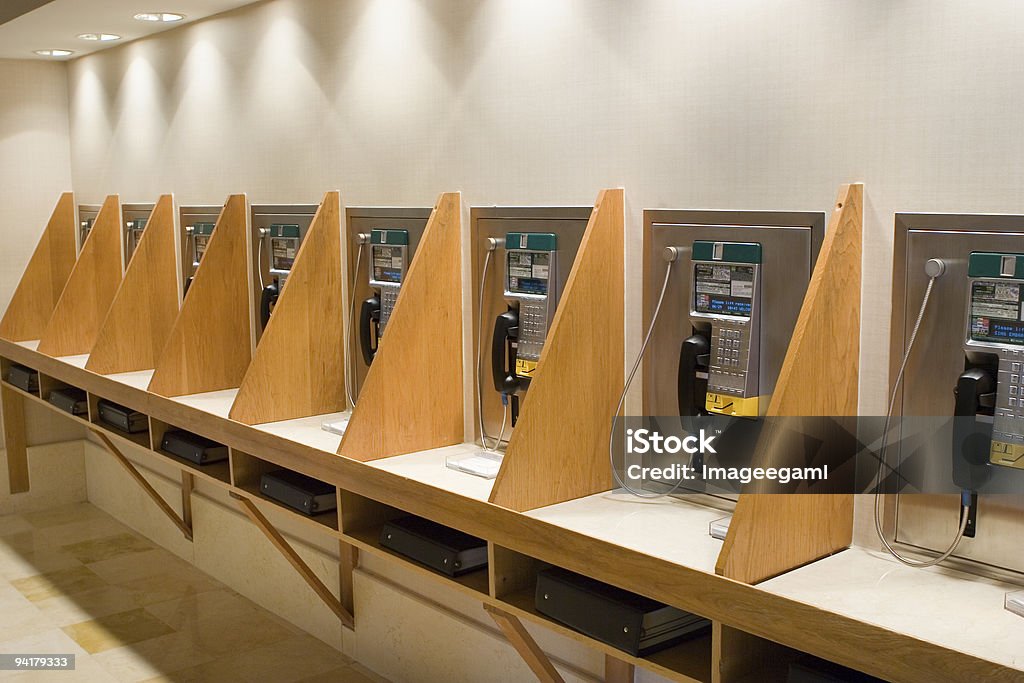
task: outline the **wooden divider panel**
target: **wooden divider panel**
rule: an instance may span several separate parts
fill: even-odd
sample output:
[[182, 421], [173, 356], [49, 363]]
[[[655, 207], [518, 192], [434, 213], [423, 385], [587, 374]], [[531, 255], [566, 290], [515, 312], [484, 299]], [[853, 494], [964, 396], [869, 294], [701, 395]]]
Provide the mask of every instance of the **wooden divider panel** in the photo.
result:
[[[863, 184], [842, 185], [832, 212], [821, 251], [766, 415], [770, 416], [856, 416], [858, 400]], [[759, 582], [848, 547], [853, 539], [853, 495], [824, 495], [808, 494], [774, 495], [742, 494], [739, 499], [716, 568], [717, 574], [749, 583]], [[784, 459], [787, 439], [776, 430], [767, 430], [758, 444], [755, 461], [766, 466]]]
[[624, 334], [624, 281], [623, 262], [624, 190], [611, 188], [600, 193], [545, 343], [540, 360], [492, 491], [490, 502], [515, 510], [525, 511], [611, 489], [612, 477], [608, 455], [608, 443], [616, 400], [623, 386]]
[[40, 339], [61, 295], [76, 262], [77, 252], [75, 244], [76, 220], [74, 193], [68, 192], [61, 195], [0, 323], [0, 337], [13, 341], [26, 341]]
[[249, 216], [246, 195], [230, 195], [225, 204], [168, 340], [158, 361], [148, 390], [166, 396], [179, 396], [239, 387], [252, 357], [253, 334], [251, 324], [249, 268]]
[[259, 342], [254, 358], [245, 375], [230, 414], [230, 418], [246, 424], [258, 424], [341, 411], [346, 405], [344, 386], [344, 303], [342, 292], [340, 193], [334, 191], [326, 193], [303, 241], [283, 291]]
[[103, 375], [154, 368], [170, 333], [180, 307], [178, 280], [180, 249], [175, 235], [176, 221], [173, 195], [167, 194], [160, 197], [151, 215], [140, 242], [129, 264], [123, 281], [111, 305], [87, 364], [87, 369]]
[[111, 195], [105, 200], [51, 317], [40, 339], [38, 351], [53, 357], [89, 354], [100, 332], [101, 326], [122, 280], [123, 270], [123, 231], [119, 196]]
[[401, 289], [374, 361], [371, 365], [350, 422], [339, 448], [339, 454], [356, 460], [367, 461], [423, 450], [461, 443], [464, 436], [463, 369], [463, 328], [461, 242], [462, 213], [460, 193], [443, 193], [436, 203]]

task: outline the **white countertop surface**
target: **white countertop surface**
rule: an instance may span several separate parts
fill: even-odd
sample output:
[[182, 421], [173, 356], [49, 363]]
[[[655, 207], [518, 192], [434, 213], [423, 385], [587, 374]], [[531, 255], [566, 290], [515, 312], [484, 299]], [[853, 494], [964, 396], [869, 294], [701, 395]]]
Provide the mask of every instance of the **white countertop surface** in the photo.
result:
[[254, 425], [255, 429], [331, 453], [336, 453], [342, 439], [341, 435], [324, 431], [320, 426], [325, 422], [333, 422], [351, 414], [347, 411]]
[[939, 568], [917, 569], [906, 566], [885, 554], [860, 548], [852, 548], [757, 585], [762, 590], [909, 635], [928, 642], [1015, 668], [1024, 669], [1024, 619], [1004, 609], [1005, 594], [1022, 587], [952, 570]]
[[391, 457], [368, 462], [370, 466], [413, 480], [466, 497], [484, 501], [488, 500], [494, 483], [494, 479], [487, 479], [449, 468], [445, 465], [447, 457], [469, 455], [480, 450], [480, 445], [465, 443], [456, 445]]
[[712, 574], [723, 542], [710, 536], [709, 528], [712, 521], [729, 516], [727, 512], [672, 497], [642, 499], [620, 489], [573, 500], [530, 511], [524, 514], [591, 537], [625, 547], [638, 552]]
[[146, 370], [136, 371], [106, 375], [107, 378], [132, 387], [142, 390], [146, 390], [150, 382], [155, 371], [152, 369]]
[[172, 400], [205, 412], [227, 418], [238, 392], [237, 388], [176, 397], [172, 397]]

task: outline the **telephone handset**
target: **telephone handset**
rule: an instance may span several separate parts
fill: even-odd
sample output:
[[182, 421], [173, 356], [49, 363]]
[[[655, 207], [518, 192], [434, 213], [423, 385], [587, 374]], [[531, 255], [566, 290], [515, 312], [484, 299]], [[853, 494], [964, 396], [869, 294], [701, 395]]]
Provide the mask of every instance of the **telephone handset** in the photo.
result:
[[683, 341], [680, 349], [678, 379], [679, 414], [684, 417], [711, 414], [757, 418], [760, 414], [759, 375], [760, 327], [760, 272], [762, 257], [761, 245], [757, 243], [698, 241], [693, 242], [690, 313], [693, 335]]
[[[505, 236], [505, 265], [504, 294], [508, 309], [497, 317], [493, 331], [491, 349], [492, 378], [495, 390], [506, 396], [513, 397], [526, 391], [537, 367], [549, 327], [553, 318], [559, 297], [557, 273], [557, 236], [552, 233], [514, 232]], [[517, 415], [517, 405], [513, 401], [513, 421]]]
[[[955, 414], [954, 453], [962, 455], [954, 459], [954, 482], [963, 489], [975, 491], [991, 474], [987, 463], [1024, 469], [1024, 345], [1024, 255], [1004, 253], [971, 252], [968, 263], [968, 303], [965, 345], [965, 370], [957, 380]], [[969, 421], [961, 418], [977, 418]]]
[[206, 250], [213, 232], [215, 225], [214, 223], [197, 223], [193, 225], [186, 227], [188, 250], [191, 256], [191, 263], [190, 274], [185, 281], [184, 290], [186, 294], [194, 279], [196, 270]]
[[372, 229], [370, 239], [369, 283], [374, 292], [372, 296], [363, 301], [360, 312], [360, 345], [365, 364], [370, 365], [374, 358], [397, 300], [408, 265], [409, 232], [403, 229]]
[[[260, 309], [261, 323], [263, 327], [267, 325], [293, 266], [302, 238], [300, 226], [295, 224], [272, 224], [260, 239], [269, 241], [270, 274], [273, 281], [264, 287], [261, 294]], [[258, 264], [261, 269], [263, 264]]]

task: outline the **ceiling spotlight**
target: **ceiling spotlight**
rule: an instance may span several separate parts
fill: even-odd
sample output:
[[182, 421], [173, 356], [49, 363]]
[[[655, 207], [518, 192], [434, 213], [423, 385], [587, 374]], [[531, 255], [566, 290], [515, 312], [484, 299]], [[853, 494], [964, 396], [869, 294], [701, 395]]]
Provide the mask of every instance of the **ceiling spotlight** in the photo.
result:
[[177, 13], [159, 12], [147, 12], [147, 13], [134, 14], [134, 19], [139, 21], [171, 23], [183, 20], [185, 16]]
[[65, 49], [44, 49], [42, 50], [36, 50], [33, 52], [37, 55], [47, 57], [66, 57], [72, 55], [73, 51]]
[[84, 33], [77, 36], [80, 40], [92, 41], [107, 42], [119, 40], [121, 36], [115, 34], [105, 33]]

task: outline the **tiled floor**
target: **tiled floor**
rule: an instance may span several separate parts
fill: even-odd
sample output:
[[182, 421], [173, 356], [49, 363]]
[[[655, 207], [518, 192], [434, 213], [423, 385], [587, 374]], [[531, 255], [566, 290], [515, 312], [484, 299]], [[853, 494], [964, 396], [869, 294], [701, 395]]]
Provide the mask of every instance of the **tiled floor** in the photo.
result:
[[154, 545], [90, 504], [77, 504], [43, 512], [0, 517], [0, 654], [76, 654], [75, 672], [0, 672], [0, 681], [241, 681], [377, 683], [384, 681], [329, 646], [256, 605], [169, 552]]

